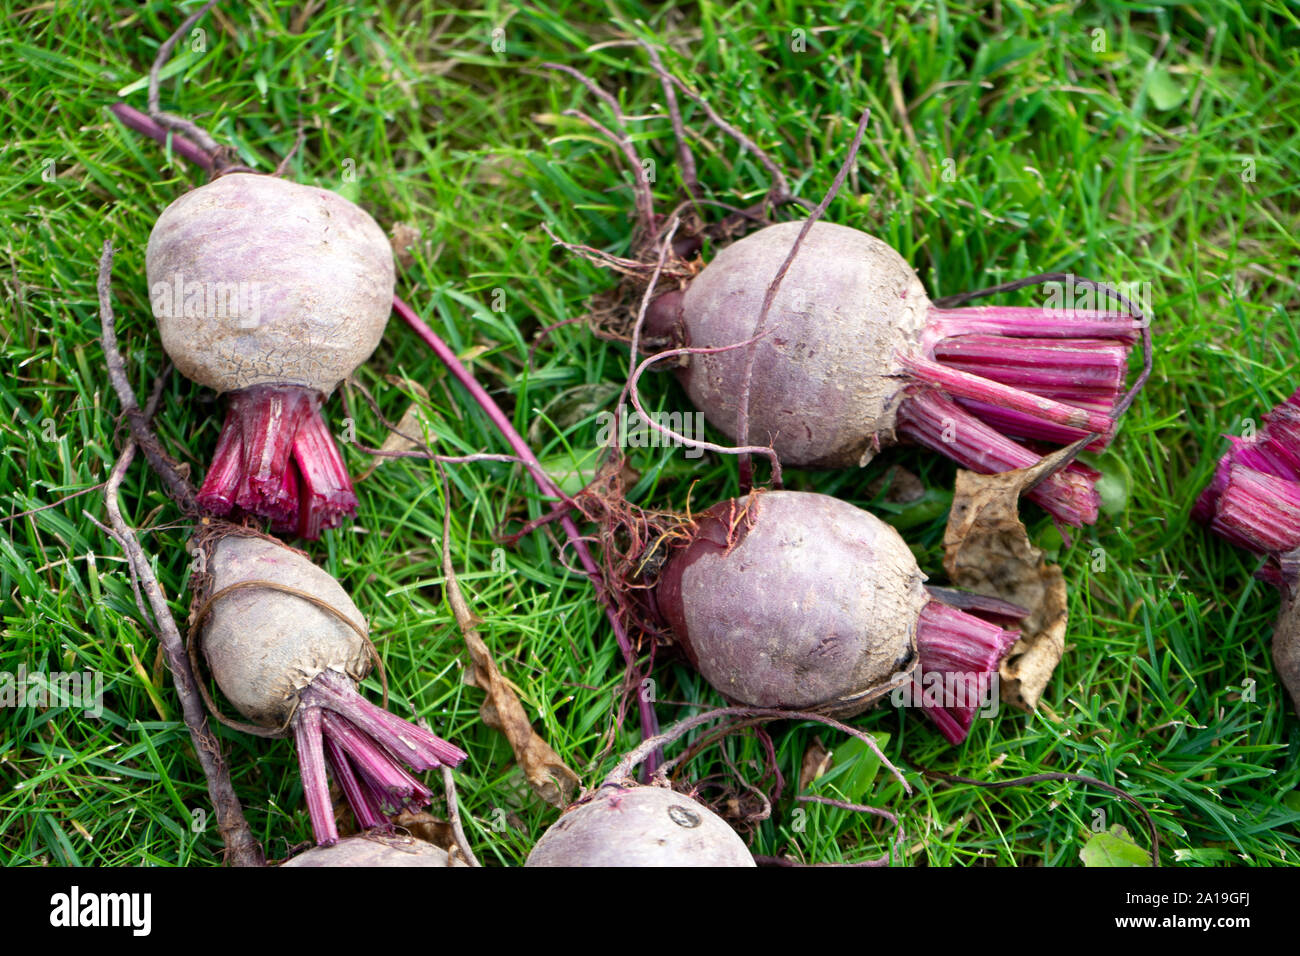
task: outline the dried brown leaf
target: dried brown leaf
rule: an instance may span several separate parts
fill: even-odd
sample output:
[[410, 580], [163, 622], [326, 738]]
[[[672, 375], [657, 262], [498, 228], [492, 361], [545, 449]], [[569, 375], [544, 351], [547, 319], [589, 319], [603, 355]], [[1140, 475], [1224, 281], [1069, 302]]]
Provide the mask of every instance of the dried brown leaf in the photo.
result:
[[[406, 410], [397, 424], [395, 430], [389, 433], [380, 447], [381, 451], [387, 453], [415, 451], [423, 448], [422, 438], [428, 425], [423, 409], [420, 404], [413, 402]], [[386, 459], [380, 458], [380, 464]]]
[[818, 735], [805, 751], [801, 763], [798, 793], [804, 793], [813, 782], [830, 770], [833, 764], [832, 755]]
[[409, 224], [401, 222], [395, 222], [392, 227], [390, 237], [390, 243], [394, 257], [398, 265], [403, 268], [409, 267], [415, 259], [413, 251], [420, 239], [420, 231]]
[[455, 848], [453, 828], [449, 822], [438, 818], [425, 811], [416, 811], [404, 810], [391, 820], [396, 826], [409, 832], [411, 836], [439, 847], [444, 850], [450, 851]]
[[1045, 563], [1041, 550], [1032, 545], [1018, 515], [1020, 496], [1073, 459], [1086, 443], [1086, 439], [1046, 457], [1030, 468], [990, 475], [959, 470], [956, 481], [954, 499], [944, 539], [945, 554], [944, 565], [954, 586], [1026, 607], [1030, 614], [1020, 623], [1020, 637], [1000, 666], [1002, 700], [1027, 710], [1034, 710], [1063, 653], [1067, 618], [1067, 592], [1061, 567]]
[[487, 725], [502, 732], [510, 745], [517, 761], [533, 791], [546, 802], [562, 808], [568, 805], [579, 780], [577, 775], [533, 729], [523, 706], [515, 692], [500, 672], [486, 644], [479, 635], [476, 618], [468, 608], [454, 573], [448, 545], [444, 540], [443, 564], [446, 581], [445, 591], [470, 655], [472, 682], [488, 695], [479, 712]]

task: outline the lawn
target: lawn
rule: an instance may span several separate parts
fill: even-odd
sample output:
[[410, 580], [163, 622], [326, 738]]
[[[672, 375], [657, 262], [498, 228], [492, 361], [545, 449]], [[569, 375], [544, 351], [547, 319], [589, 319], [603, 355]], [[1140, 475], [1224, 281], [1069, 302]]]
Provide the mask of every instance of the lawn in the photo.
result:
[[[580, 319], [617, 278], [552, 244], [545, 232], [622, 256], [631, 242], [632, 176], [608, 142], [564, 111], [577, 108], [609, 123], [609, 109], [546, 61], [578, 67], [619, 99], [639, 154], [653, 161], [660, 210], [680, 202], [683, 185], [660, 87], [641, 51], [609, 42], [641, 37], [662, 46], [666, 63], [778, 161], [799, 196], [819, 201], [840, 166], [862, 109], [872, 109], [863, 149], [826, 218], [882, 237], [913, 264], [932, 298], [1053, 270], [1149, 289], [1156, 339], [1154, 371], [1110, 451], [1092, 462], [1106, 474], [1106, 512], [1068, 544], [1035, 505], [1022, 512], [1032, 538], [1063, 566], [1070, 589], [1067, 652], [1034, 715], [1005, 708], [953, 749], [919, 716], [885, 707], [855, 719], [908, 774], [910, 797], [843, 735], [803, 722], [771, 728], [785, 791], [751, 835], [753, 851], [811, 862], [862, 862], [887, 850], [889, 827], [857, 813], [793, 803], [804, 753], [819, 739], [837, 758], [814, 791], [895, 811], [907, 836], [898, 865], [1078, 866], [1081, 845], [1098, 825], [1122, 824], [1147, 846], [1142, 816], [1103, 790], [1061, 781], [994, 791], [922, 777], [925, 768], [992, 782], [1049, 771], [1096, 776], [1137, 798], [1157, 821], [1163, 865], [1294, 865], [1300, 862], [1300, 726], [1267, 657], [1278, 597], [1252, 575], [1257, 562], [1191, 523], [1188, 512], [1226, 442], [1299, 385], [1300, 19], [1286, 3], [1231, 0], [1180, 5], [899, 2], [494, 4], [470, 11], [434, 3], [294, 4], [261, 0], [210, 13], [163, 74], [162, 106], [196, 120], [258, 170], [270, 172], [304, 132], [286, 175], [344, 193], [383, 225], [417, 230], [398, 275], [399, 292], [456, 350], [570, 491], [591, 473], [600, 421], [627, 375], [628, 350], [595, 337]], [[4, 260], [0, 573], [0, 672], [95, 672], [104, 678], [103, 710], [0, 708], [0, 861], [17, 863], [215, 865], [222, 847], [168, 670], [135, 601], [122, 552], [100, 529], [103, 483], [124, 440], [101, 349], [94, 277], [103, 241], [114, 242], [113, 301], [131, 380], [146, 395], [164, 364], [144, 274], [144, 245], [157, 214], [205, 174], [117, 124], [105, 107], [121, 98], [143, 110], [148, 66], [182, 16], [173, 3], [31, 4], [0, 20], [0, 76], [7, 137], [0, 181]], [[507, 546], [499, 536], [549, 508], [520, 467], [491, 461], [449, 466], [449, 501], [432, 463], [407, 459], [376, 463], [352, 444], [344, 449], [360, 495], [359, 519], [308, 547], [368, 616], [392, 683], [392, 709], [459, 743], [470, 755], [457, 776], [469, 840], [487, 865], [517, 865], [558, 812], [531, 795], [503, 738], [479, 720], [482, 692], [464, 683], [466, 653], [442, 591], [443, 514], [450, 508], [452, 557], [485, 639], [543, 735], [591, 787], [639, 737], [634, 717], [614, 732], [623, 664], [593, 590], [549, 528]], [[377, 411], [348, 389], [358, 443], [376, 447], [414, 402], [442, 454], [508, 451], [494, 427], [409, 329], [396, 320], [355, 380], [375, 396]], [[836, 494], [893, 522], [937, 583], [954, 465], [914, 448], [895, 448], [859, 471], [789, 471], [787, 486]], [[291, 745], [218, 728], [239, 796], [268, 856], [281, 858], [312, 835]], [[662, 510], [718, 500], [738, 491], [735, 459], [666, 448], [629, 448], [632, 502]], [[180, 621], [188, 614], [187, 527], [153, 475], [137, 462], [120, 497]], [[171, 374], [154, 424], [170, 453], [202, 475], [222, 420], [215, 395]], [[763, 197], [769, 174], [683, 103], [707, 198], [742, 207]], [[764, 781], [761, 744], [741, 733], [695, 756], [678, 780], [724, 808]], [[662, 725], [723, 701], [682, 662], [661, 651], [653, 672]], [[877, 479], [901, 464], [933, 492], [914, 505], [891, 504]], [[648, 408], [685, 411], [689, 401], [669, 376], [645, 377]], [[341, 433], [345, 411], [336, 395], [326, 418]], [[1034, 304], [1031, 289], [997, 301]]]

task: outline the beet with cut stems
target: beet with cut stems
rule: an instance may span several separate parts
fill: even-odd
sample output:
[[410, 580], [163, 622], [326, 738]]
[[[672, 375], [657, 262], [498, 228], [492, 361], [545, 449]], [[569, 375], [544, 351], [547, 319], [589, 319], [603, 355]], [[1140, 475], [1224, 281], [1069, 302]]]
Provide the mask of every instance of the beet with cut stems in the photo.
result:
[[694, 666], [724, 696], [743, 705], [799, 710], [816, 709], [840, 715], [859, 713], [886, 694], [925, 673], [941, 673], [954, 694], [937, 697], [927, 690], [916, 697], [950, 743], [964, 741], [991, 676], [1018, 634], [931, 599], [923, 584], [925, 577], [903, 540], [894, 529], [866, 511], [829, 496], [807, 492], [767, 491], [720, 503], [695, 517], [696, 533], [669, 553], [655, 588], [655, 604]]
[[1268, 558], [1257, 575], [1279, 589], [1284, 604], [1272, 640], [1271, 654], [1279, 676], [1300, 716], [1300, 390], [1265, 415], [1263, 427], [1249, 439], [1229, 435], [1230, 449], [1219, 461], [1213, 478], [1196, 501], [1191, 515], [1229, 542]]
[[367, 829], [388, 826], [384, 810], [417, 809], [428, 804], [433, 793], [402, 766], [421, 771], [459, 764], [467, 756], [459, 748], [363, 699], [354, 686], [370, 669], [365, 619], [337, 582], [299, 552], [268, 538], [232, 529], [206, 527], [197, 545], [204, 555], [205, 575], [195, 589], [196, 622], [201, 626], [201, 646], [218, 686], [239, 711], [262, 728], [289, 728], [295, 736], [305, 795], [318, 844], [338, 840], [325, 769], [328, 761], [360, 824]]
[[[943, 309], [932, 305], [913, 269], [888, 244], [857, 230], [820, 221], [811, 226], [780, 285], [754, 348], [746, 436], [737, 435], [750, 346], [690, 355], [678, 373], [689, 395], [713, 425], [734, 439], [773, 447], [783, 464], [830, 467], [863, 463], [897, 434], [931, 448], [978, 472], [993, 473], [1032, 466], [1041, 455], [1007, 436], [1035, 443], [1067, 444], [1095, 432], [1091, 450], [1103, 449], [1114, 435], [1114, 413], [1121, 402], [1131, 346], [1143, 326], [1139, 317], [1092, 310], [990, 307]], [[768, 226], [726, 247], [684, 288], [658, 297], [647, 315], [646, 333], [685, 347], [716, 350], [754, 339], [767, 289], [788, 256], [804, 224], [789, 222]], [[1097, 520], [1096, 472], [1074, 462], [1028, 494], [1062, 522], [1077, 526]]]
[[693, 799], [663, 787], [604, 784], [591, 799], [569, 810], [543, 834], [524, 864], [528, 867], [754, 867], [756, 863], [741, 838], [715, 813]]
[[270, 519], [274, 529], [313, 538], [355, 512], [356, 497], [341, 455], [318, 412], [322, 401], [373, 352], [382, 336], [391, 307], [395, 278], [391, 247], [381, 228], [358, 206], [332, 192], [258, 174], [229, 173], [176, 199], [159, 217], [150, 236], [146, 258], [151, 295], [165, 350], [184, 375], [227, 396], [228, 410], [213, 462], [198, 495], [198, 505], [214, 515], [244, 512]]
[[287, 868], [347, 867], [447, 867], [460, 865], [452, 862], [446, 851], [432, 844], [413, 838], [388, 835], [363, 834], [346, 838], [332, 845], [313, 847], [280, 865]]

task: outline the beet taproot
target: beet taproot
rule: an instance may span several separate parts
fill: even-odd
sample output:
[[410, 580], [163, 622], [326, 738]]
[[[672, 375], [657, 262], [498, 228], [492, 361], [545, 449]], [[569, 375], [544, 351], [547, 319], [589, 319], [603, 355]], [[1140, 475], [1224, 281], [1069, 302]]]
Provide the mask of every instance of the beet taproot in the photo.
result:
[[756, 865], [744, 842], [716, 813], [691, 798], [665, 787], [605, 785], [586, 801], [569, 810], [543, 834], [525, 862], [526, 867], [752, 867]]
[[200, 646], [220, 690], [242, 714], [267, 731], [291, 731], [295, 738], [304, 790], [317, 842], [330, 844], [338, 839], [325, 770], [327, 761], [361, 825], [367, 829], [387, 826], [386, 810], [418, 809], [429, 804], [433, 792], [402, 766], [421, 771], [459, 764], [467, 756], [459, 748], [367, 701], [355, 686], [369, 672], [371, 660], [365, 619], [338, 582], [301, 553], [267, 537], [209, 524], [195, 545], [203, 555], [204, 572], [195, 590], [195, 621], [200, 629]]
[[391, 308], [396, 276], [390, 243], [379, 225], [361, 208], [333, 192], [264, 175], [230, 172], [176, 199], [155, 222], [145, 253], [152, 305], [165, 349], [183, 375], [226, 396], [228, 411], [213, 461], [198, 495], [199, 505], [215, 516], [244, 512], [270, 519], [274, 528], [313, 538], [355, 512], [356, 498], [342, 457], [318, 410], [323, 400], [373, 352], [382, 337]]
[[[858, 230], [818, 220], [810, 227], [780, 284], [761, 331], [758, 326], [767, 291], [797, 241], [805, 223], [785, 222], [765, 227], [726, 247], [682, 288], [658, 296], [647, 313], [646, 332], [654, 340], [701, 351], [682, 359], [677, 372], [690, 398], [712, 424], [735, 441], [773, 447], [783, 464], [817, 468], [865, 464], [881, 447], [903, 437], [934, 449], [970, 469], [991, 473], [1027, 467], [1041, 459], [1035, 449], [1017, 442], [1067, 444], [1093, 434], [1090, 450], [1102, 450], [1113, 437], [1127, 374], [1129, 350], [1146, 320], [1102, 308], [975, 307], [945, 310], [932, 304], [912, 267], [886, 243]], [[1097, 520], [1096, 472], [1074, 462], [1029, 493], [1062, 522], [1077, 526]], [[744, 437], [738, 433], [750, 351], [754, 352]]]
[[953, 744], [964, 739], [999, 661], [1015, 641], [1016, 633], [935, 601], [924, 586], [925, 577], [898, 531], [868, 512], [828, 495], [793, 491], [766, 491], [722, 502], [695, 516], [695, 531], [687, 540], [672, 547], [655, 586], [655, 605], [692, 664], [711, 685], [731, 701], [756, 707], [823, 711], [841, 716], [859, 713], [896, 688], [927, 673], [942, 673], [952, 693], [915, 697]]

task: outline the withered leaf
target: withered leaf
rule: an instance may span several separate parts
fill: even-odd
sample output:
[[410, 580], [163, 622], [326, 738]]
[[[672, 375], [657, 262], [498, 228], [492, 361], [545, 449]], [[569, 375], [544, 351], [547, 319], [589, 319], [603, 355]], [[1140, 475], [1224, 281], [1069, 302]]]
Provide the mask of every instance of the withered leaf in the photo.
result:
[[1046, 564], [1041, 551], [1032, 545], [1018, 514], [1021, 495], [1076, 456], [1087, 439], [1047, 456], [1030, 468], [990, 475], [958, 470], [953, 503], [944, 538], [944, 566], [954, 586], [1013, 603], [1030, 611], [1019, 626], [1021, 636], [999, 667], [1002, 700], [1027, 710], [1034, 710], [1063, 653], [1067, 618], [1067, 592], [1061, 567]]
[[404, 810], [391, 820], [395, 826], [406, 831], [414, 838], [434, 845], [446, 851], [449, 856], [448, 866], [461, 867], [478, 866], [477, 861], [471, 863], [467, 861], [457, 842], [452, 824], [423, 811]]
[[823, 775], [831, 768], [833, 761], [831, 752], [827, 749], [818, 735], [804, 752], [801, 763], [798, 792], [803, 793], [807, 791], [810, 784]]
[[[412, 402], [403, 414], [401, 418], [389, 432], [379, 449], [383, 454], [375, 456], [365, 471], [355, 480], [359, 482], [364, 480], [379, 467], [397, 455], [412, 451], [426, 450], [423, 440], [428, 423], [423, 406], [418, 402]], [[428, 400], [428, 392], [417, 383], [398, 379], [395, 384], [403, 385], [412, 389], [423, 399]]]
[[480, 715], [488, 726], [501, 731], [509, 743], [517, 761], [533, 791], [546, 802], [562, 808], [568, 805], [579, 780], [577, 775], [533, 729], [523, 706], [515, 692], [500, 672], [487, 646], [477, 631], [477, 620], [466, 604], [454, 572], [448, 542], [444, 536], [443, 565], [446, 582], [445, 591], [470, 655], [472, 681], [488, 695], [480, 709]]
[[425, 811], [402, 810], [392, 821], [397, 826], [409, 832], [412, 836], [451, 852], [455, 847], [454, 833], [451, 824], [432, 815]]
[[420, 231], [411, 225], [403, 222], [395, 222], [392, 227], [390, 235], [390, 243], [394, 257], [398, 265], [403, 268], [409, 267], [414, 260], [414, 249], [420, 240]]

